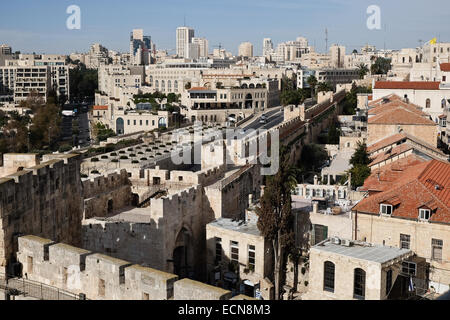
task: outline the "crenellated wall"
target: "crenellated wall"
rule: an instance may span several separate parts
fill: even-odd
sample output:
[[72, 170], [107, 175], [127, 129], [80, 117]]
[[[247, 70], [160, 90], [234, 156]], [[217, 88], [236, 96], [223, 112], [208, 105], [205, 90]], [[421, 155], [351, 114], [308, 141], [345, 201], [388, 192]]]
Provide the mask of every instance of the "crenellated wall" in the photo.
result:
[[[178, 280], [178, 276], [111, 257], [33, 236], [23, 236], [18, 239], [19, 247], [17, 257], [22, 266], [23, 275], [29, 279], [77, 294], [84, 293], [88, 299], [99, 300], [159, 300], [178, 299], [223, 300], [231, 298], [231, 292], [226, 290], [188, 279]], [[245, 299], [251, 299], [244, 296]]]
[[86, 179], [82, 180], [84, 205], [83, 219], [89, 219], [95, 217], [104, 217], [114, 211], [132, 205], [132, 188], [126, 170], [122, 170], [114, 173], [105, 174], [105, 176], [98, 176], [94, 178]]
[[0, 268], [5, 269], [7, 265], [11, 267], [15, 259], [14, 254], [17, 250], [17, 237], [26, 234], [31, 234], [44, 237], [49, 237], [58, 241], [62, 241], [75, 245], [81, 245], [81, 224], [83, 208], [83, 200], [80, 173], [80, 159], [78, 155], [46, 155], [40, 165], [27, 168], [0, 179]]

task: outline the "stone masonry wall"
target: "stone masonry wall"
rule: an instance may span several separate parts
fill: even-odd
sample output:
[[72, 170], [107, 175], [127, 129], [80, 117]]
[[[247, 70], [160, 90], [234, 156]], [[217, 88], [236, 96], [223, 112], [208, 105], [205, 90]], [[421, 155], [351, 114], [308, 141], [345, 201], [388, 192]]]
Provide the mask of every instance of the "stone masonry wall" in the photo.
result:
[[[23, 236], [18, 239], [19, 245], [18, 260], [23, 266], [23, 272], [27, 274], [28, 279], [50, 285], [77, 294], [84, 293], [88, 299], [101, 300], [160, 300], [177, 299], [222, 300], [231, 299], [231, 292], [195, 281], [188, 279], [179, 280], [176, 275], [145, 267], [115, 258], [62, 244], [57, 244], [50, 240], [32, 236]], [[250, 299], [244, 295], [243, 299]]]

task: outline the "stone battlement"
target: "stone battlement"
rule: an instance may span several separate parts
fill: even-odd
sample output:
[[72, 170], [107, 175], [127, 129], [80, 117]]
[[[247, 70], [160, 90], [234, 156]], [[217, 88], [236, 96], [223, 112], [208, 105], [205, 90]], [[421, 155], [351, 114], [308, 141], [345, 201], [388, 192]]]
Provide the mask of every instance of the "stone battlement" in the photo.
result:
[[160, 300], [175, 299], [226, 300], [231, 298], [231, 292], [223, 289], [188, 279], [178, 280], [178, 276], [172, 274], [130, 263], [126, 261], [59, 243], [54, 242], [50, 240], [29, 235], [18, 238], [19, 248], [17, 259], [22, 265], [23, 274], [29, 279], [59, 288], [77, 294], [84, 293], [88, 299], [111, 300]]

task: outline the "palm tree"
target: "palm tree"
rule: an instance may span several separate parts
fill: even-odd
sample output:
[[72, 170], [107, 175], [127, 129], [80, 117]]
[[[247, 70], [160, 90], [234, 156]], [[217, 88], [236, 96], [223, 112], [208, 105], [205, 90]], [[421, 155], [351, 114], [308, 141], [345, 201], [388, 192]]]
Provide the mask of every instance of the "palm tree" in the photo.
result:
[[311, 89], [311, 97], [314, 97], [314, 94], [315, 88], [318, 82], [316, 77], [313, 75], [311, 75], [307, 80], [307, 82]]
[[333, 89], [331, 85], [329, 83], [325, 82], [319, 82], [317, 88], [317, 92], [321, 92], [323, 91], [327, 92], [328, 91], [332, 91]]
[[363, 79], [365, 75], [369, 72], [369, 70], [366, 64], [362, 63], [357, 67], [358, 69], [360, 79]]

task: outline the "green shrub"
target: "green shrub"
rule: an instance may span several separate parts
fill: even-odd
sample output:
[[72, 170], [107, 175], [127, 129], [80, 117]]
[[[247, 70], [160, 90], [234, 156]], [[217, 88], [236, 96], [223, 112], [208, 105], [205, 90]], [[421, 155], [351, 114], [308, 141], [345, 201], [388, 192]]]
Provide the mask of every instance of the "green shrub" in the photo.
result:
[[73, 150], [71, 149], [73, 148], [69, 145], [65, 144], [61, 146], [60, 146], [58, 150], [61, 153], [65, 152]]

